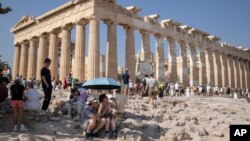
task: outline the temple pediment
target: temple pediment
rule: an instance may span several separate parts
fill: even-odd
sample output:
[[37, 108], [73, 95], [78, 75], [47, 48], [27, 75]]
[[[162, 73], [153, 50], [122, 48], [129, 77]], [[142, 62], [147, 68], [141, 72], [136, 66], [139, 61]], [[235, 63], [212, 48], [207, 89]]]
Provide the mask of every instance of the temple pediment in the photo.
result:
[[17, 28], [30, 23], [35, 21], [35, 17], [31, 16], [23, 16], [19, 21], [13, 28]]

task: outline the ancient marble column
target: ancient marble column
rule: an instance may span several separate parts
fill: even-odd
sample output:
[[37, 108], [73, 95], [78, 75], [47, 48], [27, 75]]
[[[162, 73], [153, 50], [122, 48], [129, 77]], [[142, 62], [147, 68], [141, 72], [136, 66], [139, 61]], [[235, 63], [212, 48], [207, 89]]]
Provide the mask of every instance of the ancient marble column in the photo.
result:
[[240, 85], [239, 81], [240, 83], [239, 78], [239, 69], [238, 58], [237, 57], [233, 57], [233, 61], [234, 73], [234, 80], [235, 84], [234, 88], [239, 88], [240, 86]]
[[165, 79], [165, 75], [164, 60], [164, 46], [163, 41], [164, 43], [164, 38], [158, 35], [155, 35], [156, 41], [156, 61], [155, 59], [156, 63], [156, 75], [155, 77], [157, 81], [164, 81]]
[[195, 86], [199, 85], [198, 82], [198, 76], [199, 78], [197, 63], [197, 58], [196, 47], [194, 45], [190, 44], [189, 45], [190, 53], [189, 57], [190, 63], [190, 74], [189, 78], [190, 82], [190, 86]]
[[237, 87], [240, 88], [241, 88], [241, 76], [240, 72], [241, 74], [240, 69], [240, 58], [237, 58], [236, 63], [236, 69], [237, 71], [236, 72], [237, 76], [236, 74], [237, 78], [236, 80], [237, 82]]
[[136, 62], [135, 57], [135, 44], [134, 29], [131, 27], [124, 27], [124, 28], [126, 31], [126, 48], [125, 55], [126, 53], [125, 60], [125, 68], [129, 69], [128, 70], [128, 72], [132, 81], [135, 82], [135, 66]]
[[244, 68], [245, 72], [245, 76], [246, 88], [250, 89], [250, 68], [249, 64], [250, 62], [247, 60], [245, 60], [244, 62], [245, 66], [244, 64], [245, 70]]
[[200, 47], [200, 51], [199, 60], [200, 60], [199, 67], [199, 85], [200, 85], [204, 86], [207, 82], [206, 67], [206, 63], [205, 50], [201, 48]]
[[88, 76], [87, 78], [88, 80], [94, 78], [99, 77], [100, 73], [100, 34], [99, 36], [100, 32], [100, 19], [97, 17], [93, 16], [89, 18], [89, 39], [88, 56], [88, 65], [89, 63], [88, 72]]
[[48, 69], [50, 69], [52, 80], [54, 77], [57, 81], [59, 79], [58, 76], [58, 31], [54, 30], [55, 31], [51, 31], [49, 34], [49, 54], [48, 58], [52, 59], [51, 60], [50, 68]]
[[141, 33], [142, 41], [142, 55], [143, 53], [141, 60], [143, 60], [147, 62], [151, 62], [151, 56], [150, 41], [150, 33], [147, 31], [141, 30], [140, 33]]
[[47, 51], [46, 47], [47, 49], [46, 42], [47, 42], [46, 39], [46, 35], [43, 34], [39, 36], [39, 42], [37, 62], [37, 67], [36, 76], [36, 80], [41, 80], [41, 70], [44, 66], [44, 62], [46, 55], [46, 49]]
[[115, 23], [111, 21], [105, 21], [105, 22], [107, 25], [107, 42], [106, 59], [106, 77], [108, 77], [112, 78], [116, 80], [118, 79], [118, 75], [117, 60], [117, 28]]
[[27, 74], [28, 60], [28, 46], [26, 42], [22, 42], [21, 45], [20, 61], [20, 67], [19, 74], [23, 76], [23, 79], [24, 77], [27, 81]]
[[175, 40], [173, 38], [169, 37], [167, 38], [168, 42], [168, 73], [167, 75], [169, 76], [167, 76], [169, 80], [169, 82], [175, 83], [177, 80], [177, 68], [176, 53], [176, 47]]
[[239, 66], [240, 74], [240, 87], [245, 89], [245, 77], [244, 64], [244, 60], [242, 59], [239, 60], [239, 64], [240, 68]]
[[222, 86], [222, 82], [221, 69], [221, 68], [220, 53], [215, 51], [213, 54], [214, 61], [213, 59], [214, 63], [214, 69], [215, 81], [215, 85], [219, 86], [220, 88]]
[[185, 42], [183, 41], [179, 41], [180, 49], [180, 68], [177, 69], [180, 69], [180, 84], [181, 82], [184, 88], [190, 83], [189, 82], [188, 72], [188, 68], [187, 63], [188, 65], [187, 58], [187, 47]]
[[213, 51], [211, 49], [207, 49], [206, 52], [207, 52], [206, 57], [206, 68], [207, 80], [208, 84], [212, 85], [213, 87], [214, 85], [214, 68], [213, 55]]
[[222, 54], [224, 53], [220, 54], [220, 59], [222, 66], [221, 65], [222, 80], [222, 86], [224, 87], [225, 86], [229, 86], [228, 73], [228, 67], [227, 58], [226, 54]]
[[16, 76], [19, 75], [20, 60], [20, 57], [21, 49], [20, 45], [15, 45], [14, 50], [14, 54], [13, 69], [12, 77], [14, 80]]
[[85, 80], [85, 39], [86, 41], [85, 34], [85, 26], [86, 22], [81, 21], [81, 22], [76, 23], [76, 37], [75, 46], [74, 63], [72, 69], [73, 73], [73, 77], [77, 78], [81, 81]]
[[71, 58], [70, 54], [71, 50], [71, 26], [69, 25], [67, 25], [62, 28], [62, 41], [61, 48], [60, 65], [60, 73], [59, 78], [63, 83], [64, 78], [66, 78], [70, 73], [70, 67], [71, 63], [70, 58]]
[[235, 79], [234, 74], [235, 76], [234, 66], [234, 62], [232, 56], [228, 55], [227, 58], [228, 72], [229, 87], [231, 88], [235, 88]]
[[35, 77], [36, 73], [37, 57], [37, 51], [36, 40], [35, 38], [31, 38], [29, 41], [29, 49], [28, 53], [29, 51], [28, 66], [28, 70], [27, 79], [29, 79]]
[[106, 67], [105, 63], [106, 59], [105, 55], [100, 55], [100, 77], [106, 77], [106, 72], [105, 74], [106, 70], [105, 72], [106, 69]]

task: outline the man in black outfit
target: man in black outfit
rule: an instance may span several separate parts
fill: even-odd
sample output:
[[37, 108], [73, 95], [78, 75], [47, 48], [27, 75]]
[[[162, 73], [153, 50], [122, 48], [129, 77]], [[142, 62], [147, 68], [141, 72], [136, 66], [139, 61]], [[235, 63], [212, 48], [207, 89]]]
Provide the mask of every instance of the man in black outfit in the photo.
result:
[[128, 86], [129, 88], [128, 84], [129, 86], [129, 81], [130, 77], [128, 73], [128, 72], [127, 68], [125, 74], [122, 75], [122, 77], [124, 85], [125, 94], [127, 95], [128, 93]]
[[45, 68], [44, 66], [41, 70], [41, 74], [42, 86], [44, 93], [45, 94], [43, 103], [42, 108], [41, 107], [43, 113], [41, 114], [46, 114], [46, 111], [49, 105], [51, 99], [52, 89], [53, 89], [51, 81], [51, 76], [49, 68], [51, 61], [49, 58], [46, 58], [44, 61]]

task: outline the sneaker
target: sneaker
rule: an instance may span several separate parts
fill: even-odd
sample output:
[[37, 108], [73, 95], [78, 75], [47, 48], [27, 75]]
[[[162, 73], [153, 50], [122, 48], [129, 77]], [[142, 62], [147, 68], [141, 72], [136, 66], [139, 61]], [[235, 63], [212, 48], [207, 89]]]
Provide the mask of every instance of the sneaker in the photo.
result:
[[18, 126], [16, 125], [14, 125], [13, 131], [16, 132], [18, 131]]
[[86, 133], [85, 135], [85, 139], [93, 139], [92, 135], [90, 134], [92, 133]]
[[72, 118], [70, 114], [63, 116], [64, 118], [71, 119]]
[[76, 117], [72, 119], [75, 121], [79, 121], [80, 119], [79, 115], [78, 117], [77, 115]]
[[117, 131], [113, 131], [112, 134], [112, 138], [115, 139], [117, 138]]
[[91, 135], [93, 137], [99, 137], [99, 134], [97, 132], [95, 133], [92, 132]]
[[42, 116], [46, 115], [46, 111], [44, 110], [40, 110], [38, 114], [41, 116]]
[[29, 130], [23, 125], [21, 125], [20, 131], [23, 132], [25, 132]]
[[109, 139], [113, 138], [112, 137], [111, 133], [108, 131], [105, 132], [105, 137]]

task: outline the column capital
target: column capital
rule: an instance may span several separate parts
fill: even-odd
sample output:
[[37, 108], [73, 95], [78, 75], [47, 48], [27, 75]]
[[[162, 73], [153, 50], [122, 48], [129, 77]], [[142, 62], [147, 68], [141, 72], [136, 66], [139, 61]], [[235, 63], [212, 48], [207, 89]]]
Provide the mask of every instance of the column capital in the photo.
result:
[[139, 32], [142, 34], [148, 33], [150, 32], [144, 29], [140, 29]]
[[187, 44], [186, 43], [184, 40], [180, 40], [177, 42], [181, 45], [179, 46], [183, 46]]
[[165, 38], [169, 41], [167, 42], [173, 43], [171, 42], [175, 42], [175, 40], [172, 36], [168, 36]]
[[26, 39], [22, 41], [19, 43], [22, 44], [28, 45], [29, 44], [29, 40]]
[[134, 30], [135, 28], [129, 25], [125, 25], [122, 27], [126, 30]]
[[49, 30], [49, 34], [58, 34], [62, 31], [61, 30], [60, 28], [54, 28], [56, 29], [52, 29], [50, 32]]
[[155, 38], [158, 39], [163, 38], [165, 37], [161, 34], [157, 33], [158, 34], [154, 34]]
[[48, 33], [42, 33], [37, 37], [41, 38], [39, 37], [43, 38], [47, 38], [48, 37]]
[[81, 19], [75, 22], [76, 25], [85, 25], [89, 22], [88, 19], [84, 18]]
[[116, 25], [118, 23], [116, 21], [109, 19], [104, 19], [103, 22], [108, 25]]
[[91, 20], [100, 21], [101, 19], [101, 18], [95, 15], [90, 15], [90, 16], [86, 18], [90, 21]]
[[190, 43], [187, 45], [191, 48], [195, 48], [196, 46], [194, 45], [196, 44]]
[[68, 31], [72, 29], [73, 25], [72, 23], [69, 23], [63, 26], [61, 26], [61, 29], [64, 30], [68, 30]]
[[29, 41], [33, 41], [34, 42], [38, 41], [38, 37], [36, 36], [34, 36], [30, 38]]

